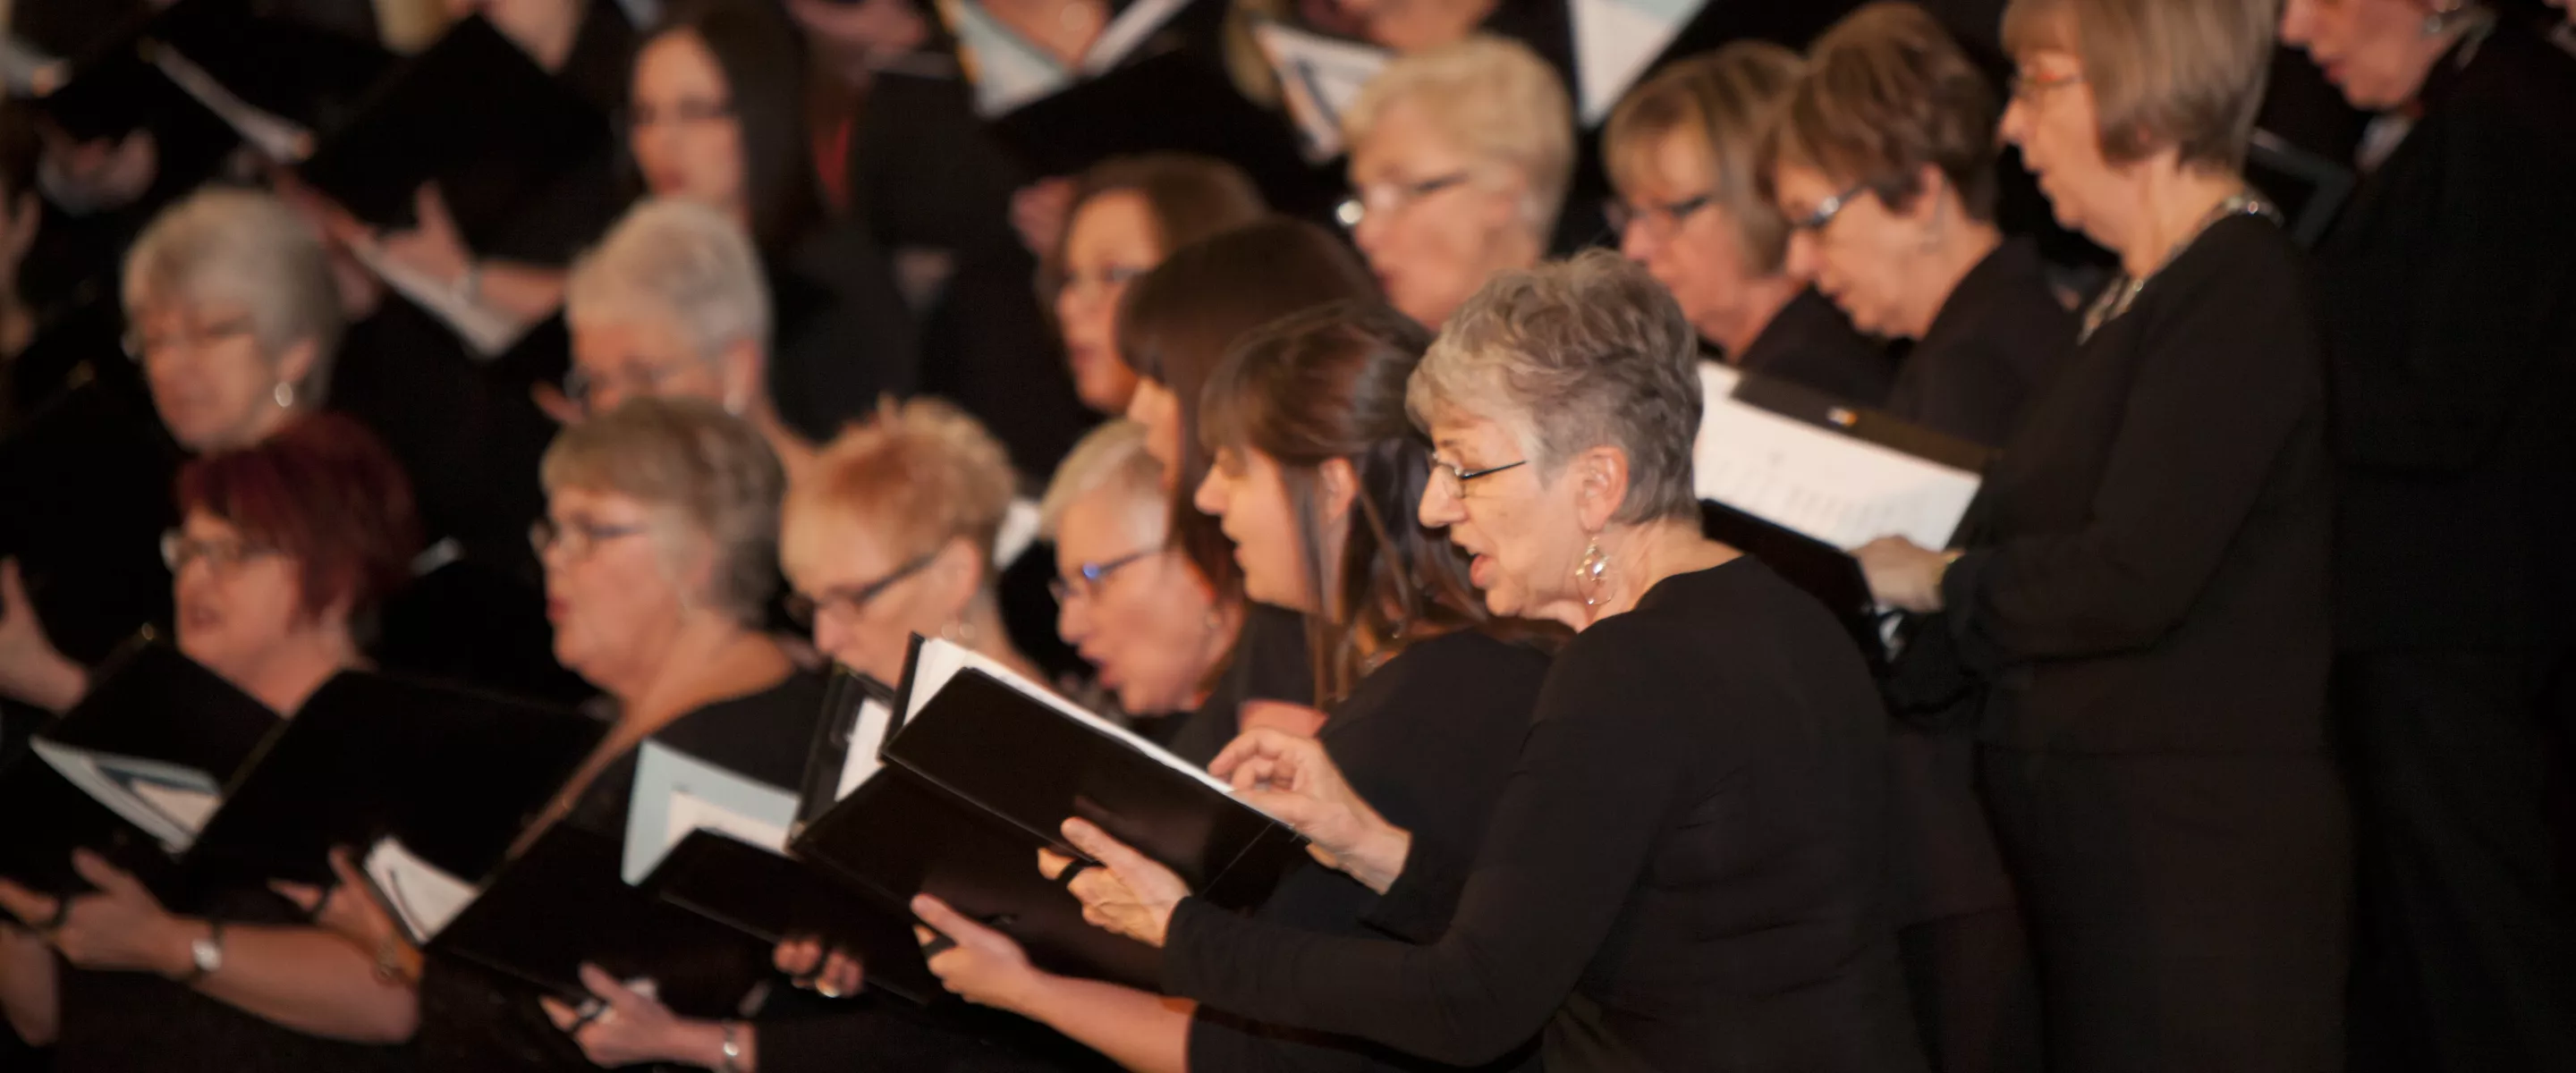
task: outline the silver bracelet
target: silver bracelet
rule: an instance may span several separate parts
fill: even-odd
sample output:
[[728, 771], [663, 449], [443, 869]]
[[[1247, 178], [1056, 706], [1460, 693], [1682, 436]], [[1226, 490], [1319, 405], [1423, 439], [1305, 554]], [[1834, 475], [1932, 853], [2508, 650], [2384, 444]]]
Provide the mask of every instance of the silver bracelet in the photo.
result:
[[723, 1035], [721, 1046], [722, 1063], [718, 1068], [718, 1073], [742, 1073], [740, 1062], [742, 1055], [738, 1034], [741, 1024], [737, 1021], [727, 1021], [722, 1023]]

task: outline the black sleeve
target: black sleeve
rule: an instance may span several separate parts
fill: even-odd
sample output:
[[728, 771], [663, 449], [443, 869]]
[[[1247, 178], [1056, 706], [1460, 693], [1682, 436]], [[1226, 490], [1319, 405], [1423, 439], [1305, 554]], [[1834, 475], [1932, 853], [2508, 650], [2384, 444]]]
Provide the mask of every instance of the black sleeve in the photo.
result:
[[1415, 831], [1402, 872], [1363, 919], [1362, 924], [1395, 938], [1425, 946], [1438, 941], [1451, 925], [1470, 873], [1471, 862], [1432, 832]]
[[2567, 212], [2566, 178], [2576, 174], [2574, 139], [2541, 131], [2521, 109], [2460, 109], [2444, 113], [2431, 199], [2408, 221], [2395, 221], [2412, 239], [2397, 247], [2362, 252], [2363, 262], [2322, 274], [2338, 316], [2332, 324], [2338, 455], [2348, 461], [2393, 471], [2432, 474], [2455, 473], [2478, 465], [2504, 423], [2524, 401], [2525, 386], [2545, 362], [2569, 360], [2568, 335], [2576, 291], [2576, 213]]
[[1600, 643], [1569, 648], [1548, 678], [1519, 765], [1499, 803], [1451, 926], [1436, 945], [1318, 936], [1248, 921], [1194, 899], [1183, 901], [1171, 920], [1163, 964], [1168, 992], [1261, 1020], [1362, 1037], [1434, 1060], [1464, 1064], [1495, 1060], [1535, 1036], [1568, 995], [1620, 912], [1649, 860], [1663, 816], [1680, 788], [1689, 753], [1674, 736], [1690, 723], [1671, 712], [1679, 698], [1659, 695], [1655, 638], [1610, 621], [1594, 628]]
[[[2028, 535], [1964, 555], [1944, 577], [1943, 594], [1962, 659], [1983, 672], [2026, 659], [2075, 657], [2134, 650], [2154, 643], [2186, 615], [2257, 504], [2284, 448], [2320, 408], [2322, 363], [2299, 262], [2284, 239], [2218, 244], [2186, 274], [2169, 273], [2152, 308], [2139, 308], [2142, 354], [2120, 418], [2121, 426], [2091, 500], [2089, 523], [2077, 530]], [[2255, 235], [2250, 224], [2233, 233]]]
[[[2027, 397], [2030, 380], [2014, 360], [2018, 351], [2012, 341], [1992, 339], [1940, 356], [1936, 365], [1914, 368], [1910, 363], [1900, 374], [1900, 381], [1916, 379], [1913, 413], [1899, 414], [1932, 430], [1990, 447], [2001, 447], [2012, 435]], [[1906, 385], [1900, 383], [1896, 395], [1907, 396]], [[2025, 344], [2022, 349], [2039, 349]]]

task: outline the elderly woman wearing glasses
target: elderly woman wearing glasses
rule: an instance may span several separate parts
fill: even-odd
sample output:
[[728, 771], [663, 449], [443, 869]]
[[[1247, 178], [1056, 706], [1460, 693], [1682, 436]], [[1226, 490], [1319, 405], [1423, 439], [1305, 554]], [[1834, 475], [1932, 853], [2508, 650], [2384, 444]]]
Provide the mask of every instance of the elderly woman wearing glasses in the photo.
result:
[[1849, 402], [1875, 406], [1886, 398], [1896, 367], [1887, 349], [1858, 332], [1787, 263], [1793, 226], [1760, 191], [1760, 146], [1768, 118], [1799, 77], [1803, 62], [1785, 47], [1761, 42], [1737, 42], [1712, 53], [1677, 62], [1632, 91], [1614, 110], [1604, 133], [1604, 155], [1617, 197], [1605, 208], [1625, 254], [1642, 264], [1672, 293], [1699, 334], [1733, 366], [1798, 383]]
[[1073, 823], [1067, 836], [1104, 864], [1071, 882], [1097, 921], [1164, 947], [1164, 983], [1174, 995], [1245, 1017], [1367, 1040], [1453, 1065], [1488, 1062], [1536, 1035], [1550, 1069], [1921, 1070], [1884, 906], [1885, 718], [1860, 655], [1819, 606], [1756, 561], [1703, 537], [1688, 464], [1701, 406], [1694, 333], [1676, 304], [1645, 271], [1603, 252], [1499, 277], [1463, 307], [1411, 377], [1408, 404], [1436, 450], [1418, 516], [1471, 556], [1469, 576], [1492, 614], [1559, 621], [1578, 632], [1547, 673], [1513, 768], [1481, 840], [1463, 845], [1388, 822], [1315, 740], [1254, 730], [1210, 768], [1313, 839], [1335, 865], [1384, 897], [1373, 917], [1412, 939], [1313, 935], [1238, 917], [1191, 898], [1170, 871]]
[[[372, 956], [304, 923], [300, 909], [269, 889], [225, 889], [210, 896], [224, 923], [170, 914], [140, 883], [100, 858], [81, 853], [75, 866], [97, 890], [64, 903], [0, 881], [0, 908], [27, 923], [52, 922], [40, 935], [0, 925], [0, 1007], [23, 1038], [56, 1047], [55, 1067], [65, 1071], [168, 1068], [174, 1055], [220, 1050], [227, 1065], [242, 1069], [392, 1068], [398, 1053], [382, 1047], [410, 1036], [416, 1017], [409, 987], [379, 978]], [[406, 581], [420, 535], [407, 485], [390, 455], [362, 428], [341, 416], [297, 417], [252, 445], [206, 455], [183, 470], [175, 496], [183, 521], [162, 543], [175, 583], [178, 649], [277, 713], [291, 715], [331, 677], [365, 664], [353, 626]], [[200, 972], [199, 942], [220, 952], [220, 966]], [[66, 703], [87, 689], [84, 676], [67, 683]]]
[[939, 400], [919, 399], [884, 407], [872, 421], [849, 429], [821, 451], [787, 499], [781, 555], [794, 594], [790, 609], [812, 626], [815, 647], [845, 666], [890, 683], [900, 681], [912, 634], [941, 637], [972, 648], [1042, 682], [1047, 677], [1014, 648], [1001, 618], [994, 587], [996, 546], [1011, 499], [1014, 479], [1001, 445], [973, 418]]
[[566, 381], [567, 392], [586, 413], [604, 413], [635, 397], [685, 396], [707, 400], [758, 428], [782, 463], [795, 470], [812, 454], [812, 446], [781, 420], [768, 390], [772, 306], [757, 251], [743, 226], [714, 208], [680, 198], [650, 198], [638, 203], [573, 269], [567, 284], [564, 316], [571, 335], [573, 368]]
[[1530, 266], [1542, 258], [1571, 179], [1574, 155], [1572, 109], [1566, 91], [1549, 65], [1522, 44], [1480, 34], [1463, 41], [1395, 59], [1366, 85], [1342, 119], [1350, 152], [1348, 175], [1356, 195], [1339, 212], [1394, 308], [1434, 330], [1497, 272]]
[[2089, 307], [2080, 336], [1989, 473], [1961, 552], [1928, 551], [1891, 537], [1859, 550], [1880, 601], [1927, 614], [1982, 692], [1978, 778], [2033, 935], [2050, 1069], [2312, 1070], [2339, 1067], [2350, 868], [2348, 803], [2326, 745], [2331, 513], [2325, 358], [2307, 262], [2239, 172], [2272, 61], [2278, 4], [2227, 0], [2013, 0], [2003, 27], [2020, 76], [2001, 128], [2035, 172], [2057, 218], [2118, 253], [2125, 274]]

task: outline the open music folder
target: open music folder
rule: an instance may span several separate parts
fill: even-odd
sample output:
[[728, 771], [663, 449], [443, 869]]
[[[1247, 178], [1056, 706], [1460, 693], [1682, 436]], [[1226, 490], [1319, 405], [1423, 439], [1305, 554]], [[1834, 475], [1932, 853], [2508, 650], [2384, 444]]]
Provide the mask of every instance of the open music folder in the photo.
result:
[[1701, 368], [1705, 410], [1692, 455], [1707, 535], [1754, 556], [1821, 601], [1842, 620], [1866, 655], [1879, 662], [1888, 655], [1879, 613], [1852, 550], [1883, 536], [1901, 536], [1930, 549], [1948, 548], [1979, 490], [1990, 451], [1874, 411], [1846, 405], [1796, 385], [1704, 361]]
[[973, 651], [945, 641], [916, 638], [880, 770], [796, 838], [792, 852], [900, 904], [925, 891], [1017, 938], [1036, 962], [1053, 970], [1150, 986], [1159, 973], [1157, 952], [1084, 923], [1078, 901], [1036, 871], [1035, 851], [1041, 847], [1080, 857], [1059, 835], [1062, 821], [1078, 815], [1174, 869], [1203, 897], [1226, 907], [1247, 907], [1263, 900], [1287, 871], [1307, 861], [1304, 840], [1290, 828], [1237, 799], [1223, 782]]

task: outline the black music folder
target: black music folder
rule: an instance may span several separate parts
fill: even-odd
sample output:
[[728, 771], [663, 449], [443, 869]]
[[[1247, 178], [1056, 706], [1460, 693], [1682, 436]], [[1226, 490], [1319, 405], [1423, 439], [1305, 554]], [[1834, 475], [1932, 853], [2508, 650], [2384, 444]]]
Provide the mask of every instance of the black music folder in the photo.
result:
[[[683, 1016], [718, 1020], [746, 1016], [772, 976], [773, 944], [704, 915], [676, 906], [624, 882], [619, 875], [621, 851], [618, 839], [558, 822], [506, 866], [427, 941], [430, 952], [463, 959], [574, 1002], [589, 997], [577, 974], [581, 963], [594, 964], [621, 980], [653, 979], [662, 1002]], [[388, 898], [401, 914], [399, 896]]]
[[[640, 761], [625, 850], [625, 870], [647, 893], [771, 944], [806, 936], [862, 956], [870, 985], [925, 1005], [946, 993], [923, 963], [908, 905], [881, 892], [850, 884], [825, 869], [786, 857], [784, 840], [774, 844], [756, 830], [769, 825], [764, 798], [788, 801], [791, 794], [664, 750]], [[875, 758], [892, 724], [894, 691], [844, 668], [837, 670], [828, 688], [801, 794], [793, 795], [789, 831], [823, 814], [877, 769]], [[711, 821], [734, 830], [703, 826], [682, 833], [681, 826]], [[685, 804], [674, 799], [682, 794], [697, 799]]]
[[41, 95], [43, 110], [75, 138], [86, 140], [164, 124], [179, 114], [200, 111], [231, 121], [227, 102], [237, 102], [305, 126], [336, 121], [395, 64], [395, 57], [379, 44], [261, 11], [252, 0], [184, 0], [140, 14], [70, 58], [60, 85]]
[[391, 229], [412, 225], [415, 192], [435, 179], [468, 243], [481, 250], [497, 237], [488, 233], [533, 195], [582, 170], [613, 147], [611, 118], [542, 68], [479, 15], [457, 23], [436, 44], [385, 80], [356, 105], [354, 119], [327, 132], [298, 170], [301, 177], [366, 222]]
[[193, 882], [214, 886], [282, 880], [328, 886], [334, 879], [326, 858], [332, 848], [362, 848], [386, 834], [457, 874], [481, 877], [499, 865], [503, 852], [552, 799], [606, 733], [606, 724], [590, 716], [440, 685], [412, 682], [366, 672], [343, 672], [320, 688], [231, 785], [182, 860]]
[[31, 744], [0, 768], [0, 828], [0, 877], [55, 895], [88, 890], [70, 864], [73, 849], [96, 850], [161, 889], [178, 879], [171, 851], [184, 848], [220, 797], [221, 787], [247, 766], [284, 723], [275, 713], [170, 646], [147, 638], [129, 646], [95, 674], [93, 687], [78, 705], [35, 734]]
[[1708, 364], [1702, 369], [1706, 396], [1702, 428], [1694, 447], [1695, 483], [1703, 502], [1703, 527], [1707, 535], [1755, 557], [1826, 605], [1876, 668], [1890, 657], [1883, 619], [1852, 550], [1882, 536], [1902, 535], [1927, 548], [1947, 548], [1978, 488], [1991, 451], [1877, 411], [1851, 406], [1800, 385]]
[[883, 768], [797, 838], [792, 852], [895, 900], [926, 891], [1018, 938], [1038, 961], [1055, 969], [1149, 985], [1158, 973], [1155, 952], [1084, 924], [1077, 900], [1036, 872], [1034, 851], [1044, 847], [1080, 857], [1059, 835], [1062, 822], [1077, 815], [1173, 869], [1204, 899], [1232, 909], [1261, 903], [1287, 872], [1308, 860], [1302, 836], [1236, 798], [1223, 784], [1176, 757], [958, 645], [916, 637], [897, 705], [898, 725], [882, 749]]

